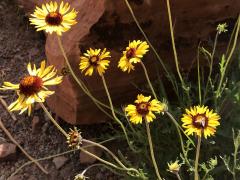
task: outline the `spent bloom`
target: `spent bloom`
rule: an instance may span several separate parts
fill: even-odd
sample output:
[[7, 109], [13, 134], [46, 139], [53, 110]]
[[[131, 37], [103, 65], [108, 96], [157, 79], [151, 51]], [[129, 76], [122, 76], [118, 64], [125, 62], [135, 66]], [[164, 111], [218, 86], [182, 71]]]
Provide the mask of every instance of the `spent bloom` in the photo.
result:
[[70, 10], [70, 6], [69, 3], [63, 3], [65, 2], [61, 2], [60, 6], [57, 2], [52, 2], [52, 0], [50, 3], [42, 4], [42, 7], [36, 7], [33, 14], [31, 14], [30, 22], [37, 28], [37, 32], [43, 30], [51, 34], [54, 32], [61, 36], [63, 32], [64, 32], [68, 31], [71, 27], [73, 25], [77, 23], [76, 19], [77, 13], [74, 9]]
[[155, 113], [159, 113], [164, 112], [164, 107], [165, 107], [161, 102], [156, 99], [154, 99], [150, 101], [151, 97], [152, 96], [148, 96], [146, 97], [141, 94], [140, 93], [137, 97], [137, 100], [135, 100], [135, 104], [129, 104], [125, 109], [127, 116], [131, 117], [130, 118], [130, 121], [135, 124], [141, 124], [144, 118], [147, 122], [151, 122], [157, 117], [153, 114]]
[[94, 49], [90, 48], [87, 52], [83, 54], [84, 55], [80, 57], [80, 62], [79, 67], [80, 65], [79, 69], [83, 72], [85, 71], [85, 75], [89, 75], [90, 76], [92, 75], [94, 70], [96, 70], [101, 77], [109, 65], [110, 61], [107, 59], [111, 57], [110, 54], [110, 52], [106, 50], [106, 47], [104, 50], [98, 49]]
[[219, 34], [224, 33], [228, 31], [226, 28], [227, 28], [227, 24], [225, 23], [221, 24], [218, 24], [217, 29], [217, 31]]
[[177, 159], [174, 163], [170, 162], [169, 164], [168, 162], [168, 169], [166, 169], [170, 172], [175, 174], [179, 172], [181, 165], [180, 165], [178, 160]]
[[206, 139], [209, 136], [214, 135], [216, 131], [216, 127], [220, 125], [219, 120], [220, 120], [220, 116], [216, 113], [211, 110], [206, 106], [193, 106], [195, 107], [190, 107], [190, 109], [187, 109], [185, 110], [186, 112], [181, 119], [183, 123], [182, 127], [186, 129], [185, 132], [186, 133], [189, 135], [193, 134], [194, 132], [197, 136], [201, 136], [203, 134]]
[[123, 72], [128, 71], [128, 73], [132, 70], [134, 70], [134, 63], [139, 63], [143, 57], [143, 55], [147, 53], [149, 48], [149, 46], [146, 41], [135, 40], [131, 42], [129, 42], [129, 45], [123, 53], [122, 58], [121, 56], [120, 60], [118, 64], [118, 66]]
[[89, 177], [87, 177], [83, 174], [79, 174], [75, 176], [74, 179], [75, 180], [85, 180]]
[[79, 149], [79, 148], [82, 143], [82, 138], [81, 133], [75, 126], [74, 129], [70, 129], [70, 132], [68, 133], [67, 142], [69, 147]]
[[1, 86], [0, 90], [15, 90], [19, 98], [15, 101], [8, 107], [10, 111], [21, 111], [20, 114], [27, 110], [29, 115], [31, 114], [32, 104], [35, 102], [44, 102], [47, 97], [55, 93], [52, 91], [48, 90], [47, 86], [56, 85], [61, 83], [62, 81], [62, 76], [57, 76], [57, 72], [54, 66], [46, 66], [46, 62], [42, 60], [40, 68], [37, 69], [35, 63], [33, 66], [29, 63], [27, 66], [27, 69], [29, 74], [21, 78], [19, 83], [18, 84], [14, 84], [10, 82], [4, 82], [2, 88]]

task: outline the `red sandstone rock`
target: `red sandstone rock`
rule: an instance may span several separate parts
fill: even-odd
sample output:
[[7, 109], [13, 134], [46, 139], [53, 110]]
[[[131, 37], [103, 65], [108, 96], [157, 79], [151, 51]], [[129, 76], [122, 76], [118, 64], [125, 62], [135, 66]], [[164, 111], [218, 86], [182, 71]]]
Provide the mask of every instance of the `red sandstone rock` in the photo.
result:
[[42, 120], [41, 122], [38, 116], [34, 116], [31, 123], [33, 124], [31, 124], [32, 128], [32, 132], [35, 133], [39, 132], [40, 131], [43, 124]]
[[[74, 25], [71, 30], [65, 33], [62, 37], [62, 42], [76, 74], [87, 84], [93, 95], [107, 103], [106, 95], [101, 80], [98, 76], [88, 77], [84, 77], [79, 71], [78, 67], [80, 54], [90, 47], [97, 48], [107, 47], [111, 51], [112, 57], [110, 67], [105, 74], [110, 91], [115, 105], [126, 104], [129, 99], [133, 100], [138, 92], [133, 84], [140, 85], [147, 82], [139, 65], [134, 73], [129, 74], [121, 72], [116, 66], [122, 51], [128, 43], [129, 40], [138, 39], [144, 39], [135, 24], [123, 0], [103, 0], [99, 1], [93, 0], [83, 0], [79, 1], [73, 0], [69, 0], [70, 4], [79, 12], [77, 18], [78, 24]], [[188, 69], [195, 59], [199, 41], [203, 41], [214, 35], [217, 24], [226, 21], [233, 24], [240, 10], [240, 1], [236, 0], [229, 1], [223, 0], [198, 0], [194, 1], [190, 0], [171, 0], [172, 16], [179, 59], [183, 68]], [[68, 122], [72, 124], [86, 124], [104, 122], [106, 118], [80, 89], [71, 77], [67, 76], [62, 84], [56, 88], [56, 94], [48, 100], [48, 104], [52, 110]], [[165, 0], [129, 0], [130, 3], [141, 25], [151, 41], [167, 64], [173, 64], [172, 49], [169, 34], [169, 27]], [[59, 69], [64, 68], [64, 60], [57, 43], [56, 35], [47, 35], [46, 48], [46, 53], [49, 63], [55, 65]], [[156, 66], [158, 63], [155, 56], [150, 52], [144, 59], [152, 79], [156, 76], [156, 69], [162, 69]], [[28, 12], [32, 12], [34, 7], [34, 3], [40, 4], [47, 1], [43, 0], [36, 1], [34, 0], [18, 0]]]
[[[91, 156], [90, 156], [85, 153], [84, 152], [80, 151], [80, 163], [83, 164], [92, 164], [98, 160], [96, 159]], [[103, 152], [102, 149], [99, 148], [95, 146], [92, 146], [88, 147], [84, 148], [84, 149], [93, 154], [99, 157], [101, 157]], [[88, 144], [90, 143], [83, 142], [82, 147], [88, 146], [93, 144]]]
[[11, 143], [2, 143], [4, 144], [0, 144], [0, 161], [5, 160], [10, 160], [14, 158], [16, 154], [16, 145]]
[[69, 159], [64, 156], [58, 156], [60, 157], [56, 157], [53, 159], [53, 163], [55, 164], [56, 169], [59, 169], [66, 164], [66, 163]]

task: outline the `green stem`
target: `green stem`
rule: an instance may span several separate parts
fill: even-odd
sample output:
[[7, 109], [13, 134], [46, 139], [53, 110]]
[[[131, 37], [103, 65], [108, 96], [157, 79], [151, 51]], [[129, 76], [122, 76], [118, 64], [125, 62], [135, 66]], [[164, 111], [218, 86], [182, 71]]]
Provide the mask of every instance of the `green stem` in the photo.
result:
[[103, 159], [94, 154], [91, 153], [84, 149], [85, 148], [80, 147], [79, 149], [86, 154], [94, 158], [103, 163], [116, 169], [123, 170], [123, 171], [126, 170], [126, 169], [118, 167], [118, 166]]
[[235, 30], [236, 32], [237, 24], [236, 22], [235, 24], [231, 34], [230, 39], [228, 43], [227, 49], [225, 55], [226, 53], [226, 57], [228, 55], [230, 48], [230, 47], [232, 43], [233, 38], [234, 36], [233, 37]]
[[115, 113], [112, 101], [107, 85], [103, 74], [102, 76], [101, 76], [104, 87], [107, 95], [110, 106], [112, 113], [113, 116], [115, 120], [121, 127], [123, 131], [126, 138], [128, 144], [132, 151], [133, 150], [135, 153], [136, 151], [132, 146], [131, 141], [130, 143], [128, 136], [128, 135], [125, 128], [123, 124], [117, 117]]
[[86, 174], [88, 170], [94, 167], [98, 166], [102, 166], [107, 169], [114, 173], [115, 174], [120, 175], [118, 176], [122, 176], [124, 175], [120, 173], [115, 171], [113, 168], [111, 168], [108, 166], [102, 163], [96, 163], [98, 164], [93, 164], [89, 166], [85, 169], [82, 171], [81, 175], [83, 175], [84, 177], [85, 172]]
[[181, 178], [179, 174], [180, 173], [176, 173], [177, 179], [180, 180], [181, 180]]
[[228, 65], [229, 64], [233, 54], [236, 47], [238, 37], [239, 33], [240, 23], [240, 15], [238, 18], [237, 24], [238, 23], [235, 36], [234, 39], [233, 45], [230, 52], [228, 57], [224, 66], [223, 73], [222, 71], [220, 80], [216, 93], [216, 98], [220, 97], [221, 95], [220, 91], [222, 86], [223, 80], [225, 76], [225, 75]]
[[234, 150], [233, 159], [234, 157], [233, 162], [234, 160], [233, 165], [233, 170], [232, 171], [233, 179], [236, 180], [236, 173], [237, 161], [237, 157], [238, 153], [239, 143], [237, 142], [238, 138], [239, 134], [240, 135], [239, 133], [236, 138], [235, 133], [233, 130], [234, 147]]
[[208, 87], [210, 82], [211, 82], [211, 78], [213, 66], [214, 57], [216, 49], [217, 41], [218, 41], [218, 37], [219, 33], [217, 31], [215, 38], [213, 48], [213, 50], [210, 57], [210, 67], [208, 76], [206, 86], [204, 95], [204, 99], [205, 99], [208, 91]]
[[143, 62], [141, 60], [140, 63], [144, 71], [144, 73], [146, 77], [148, 84], [152, 92], [152, 94], [153, 94], [155, 99], [157, 99], [157, 96], [152, 85], [150, 80], [149, 77], [147, 70]]
[[129, 10], [131, 15], [135, 22], [138, 28], [142, 34], [149, 45], [151, 49], [152, 49], [158, 60], [163, 68], [164, 72], [165, 71], [164, 75], [166, 72], [166, 77], [170, 80], [172, 84], [175, 89], [174, 89], [178, 95], [177, 91], [177, 87], [176, 84], [172, 78], [171, 74], [170, 73], [165, 65], [163, 61], [152, 44], [149, 40], [147, 36], [141, 27], [140, 24], [137, 19], [128, 1], [129, 0], [124, 0]]
[[189, 91], [182, 77], [179, 67], [179, 63], [176, 49], [174, 37], [173, 28], [172, 21], [171, 12], [169, 0], [165, 0], [167, 1], [167, 5], [168, 15], [169, 21], [170, 31], [172, 44], [174, 55], [175, 63], [177, 72], [183, 88], [188, 94]]
[[[180, 140], [181, 147], [184, 157], [184, 158], [186, 162], [189, 167], [192, 167], [187, 157], [187, 153], [185, 149], [182, 136], [180, 130], [179, 125], [175, 119], [171, 114], [172, 113], [167, 112], [166, 113], [172, 121], [174, 124], [177, 130]], [[191, 139], [187, 136], [192, 143], [193, 143]], [[184, 134], [186, 135], [185, 132]]]
[[42, 102], [39, 102], [40, 105], [48, 117], [57, 128], [65, 137], [68, 137], [68, 135], [64, 129], [62, 129], [62, 128], [56, 121], [49, 112], [45, 106]]
[[194, 180], [199, 180], [198, 168], [199, 160], [200, 151], [201, 141], [201, 136], [198, 136], [198, 142], [196, 152], [195, 164], [194, 173]]
[[115, 154], [112, 153], [109, 149], [102, 145], [98, 143], [85, 139], [83, 139], [83, 142], [85, 142], [89, 144], [91, 144], [100, 148], [104, 150], [110, 154], [121, 167], [125, 169], [129, 169], [124, 165], [123, 165], [121, 161], [117, 158]]
[[165, 112], [172, 121], [176, 127], [177, 129], [181, 130], [183, 134], [184, 134], [194, 147], [195, 147], [195, 145], [191, 138], [186, 134], [182, 128], [178, 123], [177, 121], [169, 111], [167, 111]]
[[203, 177], [202, 180], [205, 180], [206, 178], [209, 173], [209, 171], [207, 171]]
[[154, 153], [152, 140], [150, 131], [149, 124], [146, 120], [145, 118], [146, 129], [147, 131], [148, 143], [149, 141], [150, 152], [152, 160], [155, 170], [157, 176], [159, 180], [163, 180], [162, 179], [159, 172], [157, 164], [155, 158]]
[[[84, 92], [86, 94], [90, 97], [97, 106], [98, 107], [100, 107], [96, 104], [98, 104], [106, 108], [110, 109], [110, 107], [100, 101], [93, 96], [89, 91], [82, 81], [78, 79], [78, 78], [74, 72], [71, 66], [64, 49], [60, 38], [61, 37], [57, 36], [59, 46], [62, 53], [64, 57], [66, 63], [72, 76], [74, 79]], [[115, 110], [117, 114], [123, 115], [121, 113], [116, 110]]]
[[199, 99], [199, 103], [201, 106], [202, 102], [201, 87], [201, 78], [200, 71], [199, 56], [199, 48], [198, 46], [197, 57], [197, 66], [198, 80], [198, 87]]

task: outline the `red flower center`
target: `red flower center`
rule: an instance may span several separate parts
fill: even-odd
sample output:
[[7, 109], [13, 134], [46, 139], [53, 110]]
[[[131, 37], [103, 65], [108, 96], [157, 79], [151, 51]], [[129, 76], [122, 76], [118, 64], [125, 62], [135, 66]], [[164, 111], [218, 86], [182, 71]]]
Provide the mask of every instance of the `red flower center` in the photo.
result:
[[69, 143], [71, 146], [75, 146], [79, 144], [80, 142], [81, 144], [81, 137], [79, 133], [80, 132], [74, 131], [73, 131], [69, 133]]
[[60, 25], [63, 19], [61, 14], [57, 12], [51, 12], [46, 16], [45, 20], [47, 24], [52, 26], [56, 26]]
[[27, 96], [30, 96], [34, 94], [39, 92], [42, 88], [43, 84], [43, 80], [40, 77], [36, 76], [29, 76], [31, 75], [23, 77], [20, 81], [19, 90], [20, 88], [20, 93], [21, 93]]
[[136, 105], [137, 112], [143, 116], [144, 116], [149, 112], [149, 108], [150, 104], [147, 102], [143, 102]]
[[208, 125], [208, 118], [204, 115], [206, 114], [197, 114], [197, 115], [193, 117], [193, 124], [196, 128], [201, 129], [203, 129], [207, 127]]
[[130, 48], [126, 53], [126, 54], [127, 59], [131, 59], [131, 58], [135, 57], [135, 51], [137, 51], [133, 48]]
[[96, 66], [99, 60], [99, 56], [94, 56], [90, 57], [90, 64]]

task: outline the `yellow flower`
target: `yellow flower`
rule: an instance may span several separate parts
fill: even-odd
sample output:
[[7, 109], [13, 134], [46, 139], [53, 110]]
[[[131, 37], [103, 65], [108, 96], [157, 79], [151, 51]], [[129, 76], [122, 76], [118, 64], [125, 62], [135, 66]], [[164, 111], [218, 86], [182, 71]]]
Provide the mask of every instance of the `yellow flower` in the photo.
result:
[[219, 120], [220, 120], [220, 116], [216, 113], [213, 112], [213, 110], [209, 110], [207, 106], [193, 106], [195, 107], [190, 107], [190, 109], [186, 109], [186, 114], [183, 114], [183, 116], [181, 119], [183, 123], [183, 128], [186, 128], [185, 134], [186, 132], [189, 136], [190, 135], [194, 133], [199, 136], [201, 136], [203, 132], [205, 138], [207, 138], [207, 137], [215, 134], [217, 125], [220, 125]]
[[32, 18], [30, 18], [30, 22], [37, 28], [37, 31], [45, 30], [46, 32], [51, 34], [54, 32], [61, 36], [62, 32], [66, 32], [70, 29], [72, 25], [76, 24], [77, 22], [75, 19], [77, 15], [77, 13], [74, 9], [74, 7], [70, 12], [70, 7], [69, 3], [65, 3], [61, 2], [60, 6], [56, 3], [58, 2], [53, 2], [51, 1], [50, 3], [42, 4], [42, 8], [38, 7], [36, 7], [34, 12], [35, 13], [31, 14]]
[[141, 61], [142, 56], [148, 52], [149, 46], [147, 43], [148, 42], [137, 40], [133, 40], [135, 41], [129, 42], [129, 46], [127, 47], [125, 51], [123, 51], [123, 55], [120, 59], [119, 64], [118, 62], [118, 66], [123, 72], [128, 71], [128, 73], [132, 70], [134, 70], [134, 66], [133, 63], [137, 63]]
[[172, 173], [178, 173], [180, 169], [181, 165], [179, 165], [179, 161], [177, 159], [174, 163], [170, 163], [172, 162], [168, 163], [168, 171], [170, 171]]
[[55, 91], [49, 91], [46, 86], [52, 85], [56, 85], [62, 82], [62, 76], [56, 76], [57, 72], [54, 66], [47, 66], [46, 68], [46, 62], [42, 60], [40, 68], [37, 69], [35, 65], [32, 67], [30, 63], [27, 66], [27, 68], [29, 75], [24, 76], [20, 81], [19, 84], [15, 84], [8, 82], [4, 82], [3, 86], [2, 86], [1, 90], [13, 90], [17, 91], [18, 99], [14, 102], [8, 107], [10, 111], [21, 111], [20, 114], [27, 110], [29, 115], [31, 114], [32, 104], [35, 102], [44, 102], [47, 97], [55, 93], [53, 92]]
[[101, 49], [95, 49], [90, 48], [89, 51], [88, 49], [86, 54], [85, 52], [83, 57], [82, 55], [80, 58], [80, 67], [79, 67], [82, 72], [85, 71], [85, 75], [87, 75], [91, 76], [93, 73], [94, 69], [97, 71], [100, 76], [103, 75], [103, 74], [109, 65], [110, 61], [108, 60], [107, 59], [111, 57], [109, 51], [106, 51], [106, 47], [102, 52]]
[[155, 99], [154, 99], [150, 101], [151, 97], [151, 96], [146, 97], [141, 94], [137, 96], [137, 100], [135, 100], [135, 105], [131, 104], [126, 107], [125, 110], [127, 112], [127, 116], [130, 116], [130, 121], [135, 124], [143, 123], [142, 122], [143, 118], [144, 119], [148, 122], [152, 122], [156, 117], [152, 112], [159, 113], [164, 111], [164, 107], [161, 102]]

